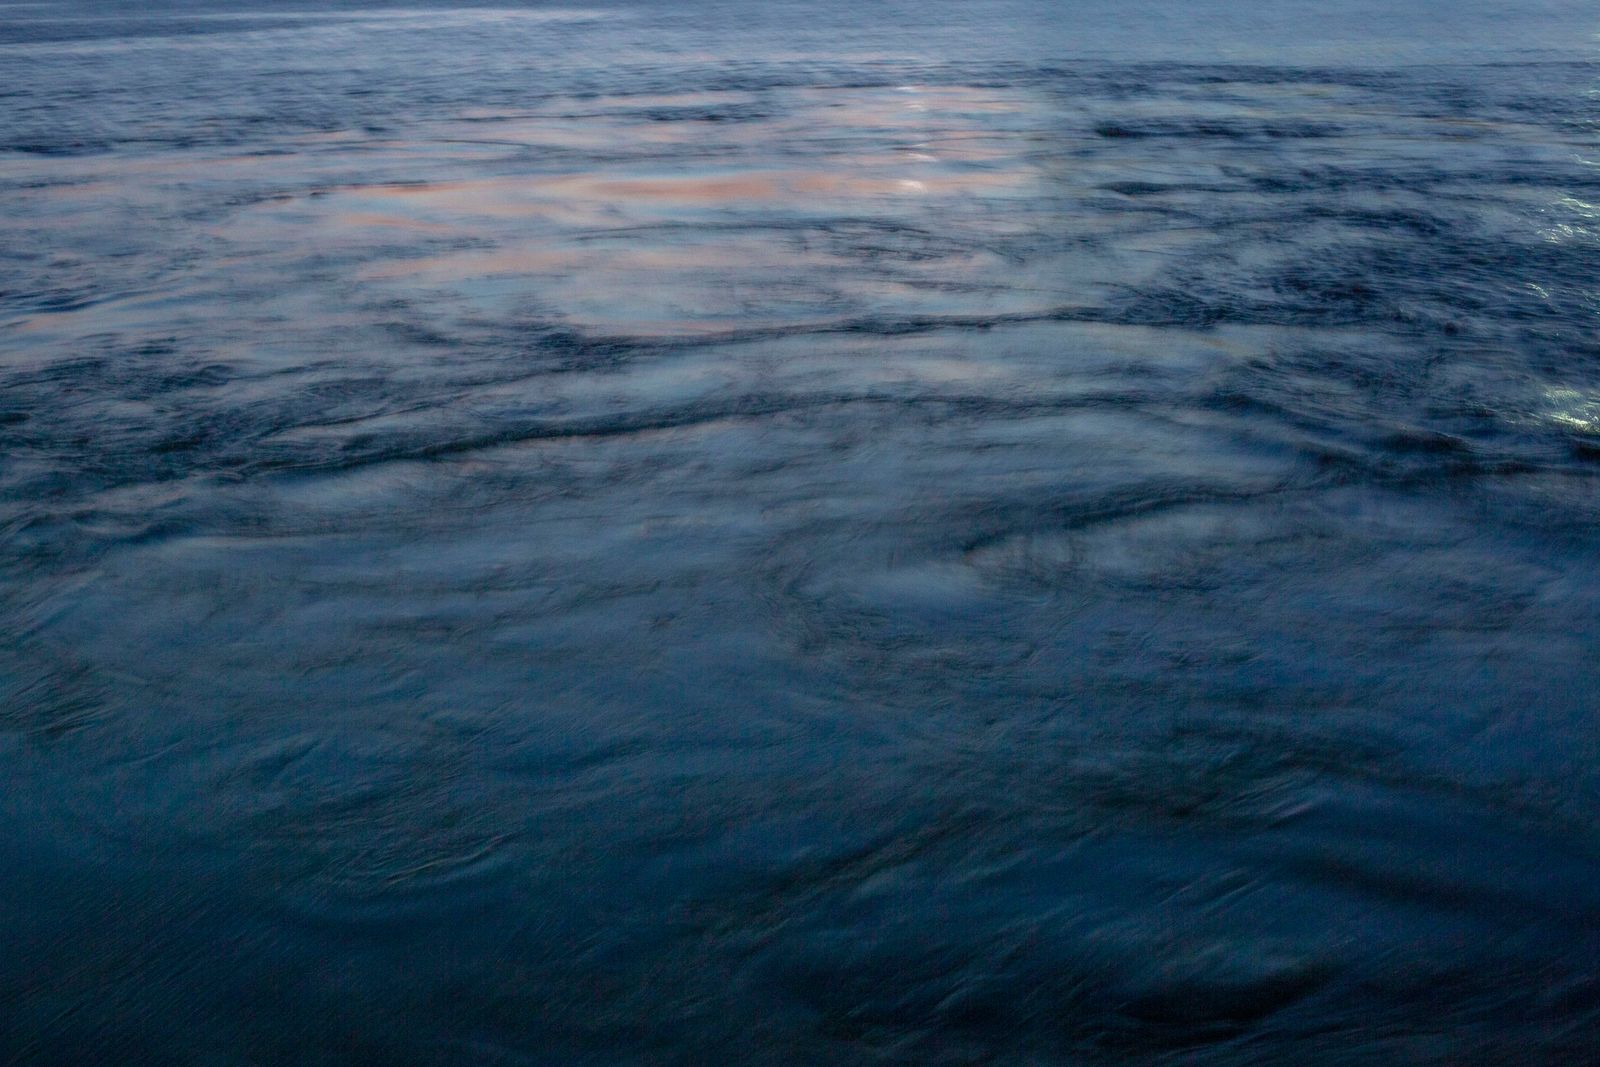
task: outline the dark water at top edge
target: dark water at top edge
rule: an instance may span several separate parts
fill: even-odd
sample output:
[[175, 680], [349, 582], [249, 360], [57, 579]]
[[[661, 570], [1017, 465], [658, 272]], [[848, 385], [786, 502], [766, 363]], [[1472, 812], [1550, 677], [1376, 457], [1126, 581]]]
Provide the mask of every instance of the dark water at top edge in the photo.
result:
[[1579, 3], [613, 2], [565, 5], [0, 3], [0, 1063], [313, 1064], [1579, 1064], [1600, 1059], [1600, 249], [1599, 14]]

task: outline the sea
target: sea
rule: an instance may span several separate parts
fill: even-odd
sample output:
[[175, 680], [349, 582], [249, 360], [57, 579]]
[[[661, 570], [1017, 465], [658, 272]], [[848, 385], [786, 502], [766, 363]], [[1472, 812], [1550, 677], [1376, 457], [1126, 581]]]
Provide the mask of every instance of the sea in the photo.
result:
[[455, 4], [426, 0], [8, 0], [0, 4], [0, 1065], [393, 1065], [1575, 1065], [1600, 1061], [1600, 9], [1579, 0], [589, 0]]

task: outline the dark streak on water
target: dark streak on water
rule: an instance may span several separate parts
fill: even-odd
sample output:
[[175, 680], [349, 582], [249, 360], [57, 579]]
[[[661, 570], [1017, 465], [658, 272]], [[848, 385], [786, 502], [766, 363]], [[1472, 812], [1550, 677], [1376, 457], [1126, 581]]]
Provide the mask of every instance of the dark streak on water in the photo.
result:
[[565, 10], [4, 3], [0, 24], [0, 1063], [1568, 1063], [1600, 1060], [1600, 201], [1595, 14], [1580, 3], [801, 2], [635, 2]]

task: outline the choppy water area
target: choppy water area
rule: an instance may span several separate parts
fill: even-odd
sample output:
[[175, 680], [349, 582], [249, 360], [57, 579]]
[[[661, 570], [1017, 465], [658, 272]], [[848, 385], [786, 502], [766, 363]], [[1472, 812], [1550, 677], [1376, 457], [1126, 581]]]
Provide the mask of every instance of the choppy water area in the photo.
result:
[[705, 3], [508, 8], [5, 3], [0, 27], [0, 1063], [240, 1063], [1581, 1063], [1600, 1057], [1600, 245], [1599, 16], [1578, 3], [799, 2]]

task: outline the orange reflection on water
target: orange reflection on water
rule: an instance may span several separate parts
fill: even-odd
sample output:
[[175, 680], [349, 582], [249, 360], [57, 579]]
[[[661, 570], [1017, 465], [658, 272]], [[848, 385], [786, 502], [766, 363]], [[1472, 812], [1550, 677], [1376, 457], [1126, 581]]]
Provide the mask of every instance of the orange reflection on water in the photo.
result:
[[594, 173], [552, 176], [507, 177], [481, 180], [363, 187], [346, 192], [363, 197], [408, 201], [423, 207], [476, 215], [500, 216], [538, 214], [563, 205], [645, 203], [711, 204], [788, 201], [798, 196], [871, 197], [910, 192], [959, 193], [963, 191], [1014, 187], [1027, 181], [1028, 175], [1019, 168], [939, 174], [886, 175], [825, 171], [747, 172], [651, 177], [612, 177]]

